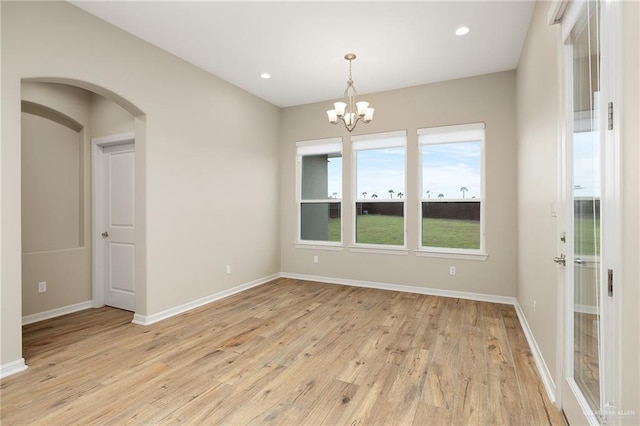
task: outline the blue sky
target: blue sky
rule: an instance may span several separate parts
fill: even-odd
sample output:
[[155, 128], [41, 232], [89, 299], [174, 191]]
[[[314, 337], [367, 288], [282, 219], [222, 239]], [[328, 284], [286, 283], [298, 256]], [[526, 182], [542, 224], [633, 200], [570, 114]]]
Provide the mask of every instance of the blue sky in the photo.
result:
[[[439, 193], [445, 194], [445, 198], [456, 199], [462, 198], [461, 187], [465, 186], [469, 189], [464, 198], [479, 197], [481, 188], [481, 142], [472, 143], [461, 143], [425, 145], [422, 150], [423, 180], [423, 189], [432, 191], [431, 198], [436, 198]], [[389, 190], [394, 189], [394, 200], [399, 192], [406, 193], [404, 172], [405, 166], [404, 148], [393, 148], [391, 149], [358, 151], [357, 156], [358, 175], [356, 185], [357, 198], [362, 199], [362, 192], [367, 192], [366, 199], [370, 199], [372, 194], [377, 194], [379, 199], [390, 199]], [[336, 193], [339, 199], [342, 195], [342, 158], [331, 158], [328, 165], [329, 177], [329, 195]], [[424, 199], [428, 197], [425, 192]]]
[[591, 196], [600, 197], [601, 188], [600, 185], [600, 173], [599, 144], [598, 142], [599, 132], [575, 132], [573, 138], [574, 196], [578, 197]]
[[464, 198], [481, 198], [481, 142], [467, 142], [465, 143], [456, 143], [425, 145], [422, 148], [422, 176], [423, 198], [429, 198], [425, 191], [431, 191], [430, 198], [437, 198], [439, 194], [443, 194], [445, 199], [458, 199], [463, 198], [463, 193], [459, 190], [463, 186], [469, 190], [464, 194]]
[[[459, 187], [465, 186], [470, 190], [465, 194], [465, 198], [479, 197], [481, 181], [481, 144], [477, 143], [459, 143], [426, 145], [422, 147], [422, 183], [424, 191], [431, 190], [431, 199], [436, 199], [441, 192], [447, 198], [459, 199], [463, 197]], [[366, 199], [370, 199], [372, 194], [376, 193], [379, 199], [389, 199], [388, 189], [392, 189], [396, 192], [405, 192], [404, 181], [404, 149], [395, 149], [362, 151], [358, 152], [358, 173], [357, 190], [358, 198], [361, 199], [363, 190], [367, 192]], [[581, 132], [574, 134], [574, 172], [575, 196], [600, 196], [599, 161], [597, 147], [596, 132]], [[329, 195], [337, 194], [336, 198], [342, 198], [342, 158], [334, 157], [328, 162], [329, 182]], [[423, 192], [422, 197], [426, 199], [428, 195]]]
[[406, 193], [404, 178], [405, 157], [403, 148], [391, 148], [393, 149], [359, 151], [357, 154], [357, 173], [356, 190], [357, 198], [363, 198], [362, 192], [367, 192], [366, 198], [369, 199], [375, 193], [379, 199], [390, 198], [389, 190], [394, 190], [393, 199], [398, 192]]

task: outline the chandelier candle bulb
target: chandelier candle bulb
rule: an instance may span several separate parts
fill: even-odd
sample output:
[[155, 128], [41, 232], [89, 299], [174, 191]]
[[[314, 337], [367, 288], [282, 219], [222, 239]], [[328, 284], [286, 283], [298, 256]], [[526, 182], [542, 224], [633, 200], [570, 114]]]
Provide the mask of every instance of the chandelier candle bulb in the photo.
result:
[[330, 123], [335, 124], [337, 123], [337, 115], [336, 110], [328, 110], [327, 113]]
[[357, 112], [359, 116], [364, 116], [368, 107], [369, 103], [365, 101], [361, 101], [356, 103], [357, 108]]
[[340, 117], [344, 116], [345, 111], [347, 104], [343, 102], [335, 102], [334, 105], [335, 111], [337, 116]]
[[372, 120], [375, 109], [373, 108], [367, 108], [365, 113], [364, 118], [365, 123], [367, 123], [371, 121]]

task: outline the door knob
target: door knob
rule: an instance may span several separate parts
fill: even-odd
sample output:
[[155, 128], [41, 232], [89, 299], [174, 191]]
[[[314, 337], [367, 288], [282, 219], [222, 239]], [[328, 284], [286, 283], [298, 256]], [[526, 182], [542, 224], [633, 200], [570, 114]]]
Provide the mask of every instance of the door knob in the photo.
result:
[[566, 258], [564, 254], [562, 254], [558, 257], [554, 257], [554, 262], [560, 265], [565, 266], [566, 266]]
[[104, 238], [107, 238], [109, 235], [107, 231], [104, 232], [100, 235]]

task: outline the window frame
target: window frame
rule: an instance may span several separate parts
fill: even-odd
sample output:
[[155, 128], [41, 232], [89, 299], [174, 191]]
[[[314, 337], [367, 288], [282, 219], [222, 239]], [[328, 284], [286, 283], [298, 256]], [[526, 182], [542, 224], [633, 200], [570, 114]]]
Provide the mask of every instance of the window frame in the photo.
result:
[[[417, 158], [418, 170], [418, 184], [419, 192], [417, 209], [418, 213], [417, 217], [419, 222], [418, 231], [418, 247], [414, 252], [418, 256], [478, 260], [485, 260], [489, 257], [486, 248], [486, 234], [485, 229], [486, 215], [486, 126], [484, 122], [422, 128], [417, 129], [418, 154]], [[480, 163], [481, 173], [480, 182], [481, 188], [480, 197], [473, 200], [480, 203], [480, 249], [471, 249], [428, 246], [423, 246], [423, 202], [466, 202], [470, 200], [464, 199], [446, 198], [434, 200], [425, 197], [426, 188], [423, 187], [423, 150], [425, 146], [472, 142], [480, 142], [481, 159]]]
[[[349, 249], [352, 252], [407, 255], [409, 252], [407, 245], [407, 187], [408, 151], [407, 130], [394, 131], [351, 136], [351, 180], [350, 184], [351, 192], [351, 205], [352, 209], [351, 220], [352, 225], [351, 242]], [[403, 174], [405, 195], [401, 200], [403, 207], [403, 245], [397, 245], [378, 244], [364, 243], [358, 243], [356, 239], [357, 235], [357, 202], [388, 203], [393, 202], [397, 203], [401, 199], [377, 199], [373, 201], [358, 198], [357, 183], [358, 172], [357, 153], [361, 151], [367, 151], [385, 149], [391, 148], [404, 148]], [[374, 141], [378, 139], [399, 138], [404, 138], [401, 144], [393, 144], [381, 145]], [[357, 145], [368, 145], [368, 147], [361, 148], [357, 148]]]
[[[297, 248], [308, 248], [328, 250], [343, 250], [344, 243], [343, 198], [333, 198], [302, 200], [302, 160], [303, 156], [340, 153], [343, 162], [341, 173], [341, 185], [344, 190], [344, 150], [342, 137], [327, 138], [303, 141], [296, 142], [296, 216], [297, 220], [296, 229], [296, 236], [294, 246]], [[302, 240], [302, 204], [321, 204], [323, 203], [338, 203], [340, 207], [340, 241]], [[339, 148], [338, 150], [332, 148]]]

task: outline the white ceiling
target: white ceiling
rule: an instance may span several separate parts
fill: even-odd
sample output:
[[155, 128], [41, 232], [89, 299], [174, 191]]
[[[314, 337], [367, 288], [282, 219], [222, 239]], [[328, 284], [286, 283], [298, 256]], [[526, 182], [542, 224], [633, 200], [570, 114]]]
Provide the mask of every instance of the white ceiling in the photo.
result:
[[[71, 1], [74, 5], [155, 45], [280, 107], [299, 105], [341, 97], [346, 85], [349, 64], [343, 59], [344, 53], [353, 52], [359, 56], [353, 63], [353, 78], [359, 94], [382, 91], [512, 69], [516, 68], [533, 9], [533, 2], [525, 0], [499, 1], [450, 1], [396, 2], [362, 2], [304, 1], [294, 2], [238, 1], [228, 2], [206, 1]], [[469, 26], [472, 32], [462, 37], [456, 36], [453, 31], [461, 25]], [[264, 72], [271, 74], [271, 79], [265, 80], [259, 76]]]

